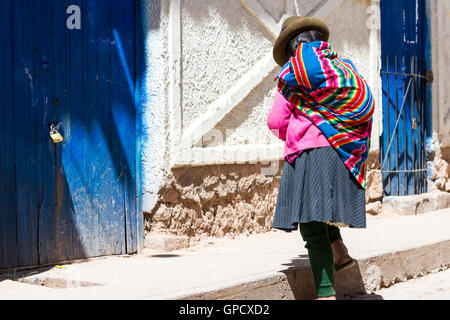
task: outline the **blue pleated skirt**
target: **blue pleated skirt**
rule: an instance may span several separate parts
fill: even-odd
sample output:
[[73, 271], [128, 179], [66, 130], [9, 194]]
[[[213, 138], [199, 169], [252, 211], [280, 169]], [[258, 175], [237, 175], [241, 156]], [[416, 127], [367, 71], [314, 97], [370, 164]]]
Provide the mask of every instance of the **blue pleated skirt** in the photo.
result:
[[330, 146], [304, 150], [296, 159], [294, 163], [285, 162], [279, 189], [277, 204], [273, 221], [272, 228], [290, 231], [298, 228], [298, 223], [305, 223], [314, 221], [327, 222], [341, 226], [346, 226], [354, 228], [366, 228], [365, 191], [342, 162], [336, 150]]

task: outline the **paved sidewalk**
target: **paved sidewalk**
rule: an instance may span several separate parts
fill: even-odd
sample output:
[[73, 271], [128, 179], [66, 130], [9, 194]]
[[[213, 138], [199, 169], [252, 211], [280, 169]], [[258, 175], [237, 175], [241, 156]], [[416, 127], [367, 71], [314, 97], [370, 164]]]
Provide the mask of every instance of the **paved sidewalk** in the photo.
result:
[[399, 283], [391, 287], [375, 291], [373, 294], [369, 295], [355, 297], [351, 300], [450, 300], [450, 270], [447, 270]]
[[400, 283], [392, 287], [383, 289], [375, 292], [387, 300], [450, 300], [450, 270], [446, 270], [438, 273]]
[[[240, 298], [272, 298], [289, 299], [303, 297], [297, 291], [307, 282], [297, 270], [309, 270], [307, 252], [298, 232], [286, 233], [277, 230], [264, 234], [226, 241], [219, 245], [180, 250], [166, 253], [146, 249], [143, 254], [132, 256], [117, 256], [93, 259], [87, 262], [65, 265], [64, 269], [54, 268], [29, 277], [26, 281], [43, 283], [56, 288], [52, 288], [7, 280], [0, 282], [0, 299], [160, 299], [193, 298], [229, 299]], [[358, 259], [362, 284], [376, 287], [378, 282], [396, 278], [408, 277], [406, 269], [414, 267], [418, 270], [429, 271], [448, 259], [446, 252], [450, 242], [450, 208], [415, 216], [368, 217], [368, 229], [343, 229], [342, 234], [352, 256]], [[415, 259], [411, 264], [409, 259]]]

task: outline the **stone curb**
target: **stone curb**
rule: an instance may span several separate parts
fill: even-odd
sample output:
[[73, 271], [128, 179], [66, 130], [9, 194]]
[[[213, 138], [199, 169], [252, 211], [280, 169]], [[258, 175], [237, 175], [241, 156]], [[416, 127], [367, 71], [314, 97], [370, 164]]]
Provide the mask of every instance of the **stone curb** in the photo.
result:
[[[336, 290], [338, 299], [348, 296], [372, 293], [376, 290], [390, 286], [396, 283], [423, 276], [436, 271], [450, 268], [450, 240], [428, 245], [380, 255], [372, 257], [359, 259], [356, 265], [349, 269], [336, 273]], [[308, 263], [303, 262], [285, 271], [277, 272], [257, 280], [244, 282], [230, 287], [176, 297], [173, 299], [186, 300], [306, 300], [315, 299], [315, 291], [312, 273]]]

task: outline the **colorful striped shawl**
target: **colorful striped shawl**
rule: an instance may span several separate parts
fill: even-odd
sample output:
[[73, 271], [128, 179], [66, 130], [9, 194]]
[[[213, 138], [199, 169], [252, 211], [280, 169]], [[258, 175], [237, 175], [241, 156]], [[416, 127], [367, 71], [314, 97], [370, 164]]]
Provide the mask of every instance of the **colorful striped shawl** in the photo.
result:
[[358, 72], [350, 60], [339, 57], [337, 53], [331, 49], [330, 43], [318, 41], [310, 43], [301, 43], [298, 47], [296, 54], [284, 65], [279, 73], [275, 78], [278, 82], [278, 90], [319, 128], [338, 153], [345, 165], [364, 189], [366, 185], [366, 166], [370, 144], [370, 138], [372, 127], [372, 118], [374, 111], [374, 102], [372, 93], [367, 83]]

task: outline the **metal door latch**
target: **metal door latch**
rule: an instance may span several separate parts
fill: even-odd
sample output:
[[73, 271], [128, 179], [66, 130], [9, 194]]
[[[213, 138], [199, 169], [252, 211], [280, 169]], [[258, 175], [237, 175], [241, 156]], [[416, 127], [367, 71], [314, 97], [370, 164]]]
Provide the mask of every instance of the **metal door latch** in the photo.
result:
[[412, 118], [412, 129], [415, 130], [417, 129], [417, 119], [416, 118]]
[[52, 140], [55, 144], [63, 141], [64, 140], [63, 136], [59, 133], [59, 130], [61, 126], [61, 123], [60, 123], [56, 125], [52, 124], [50, 126], [50, 136]]

